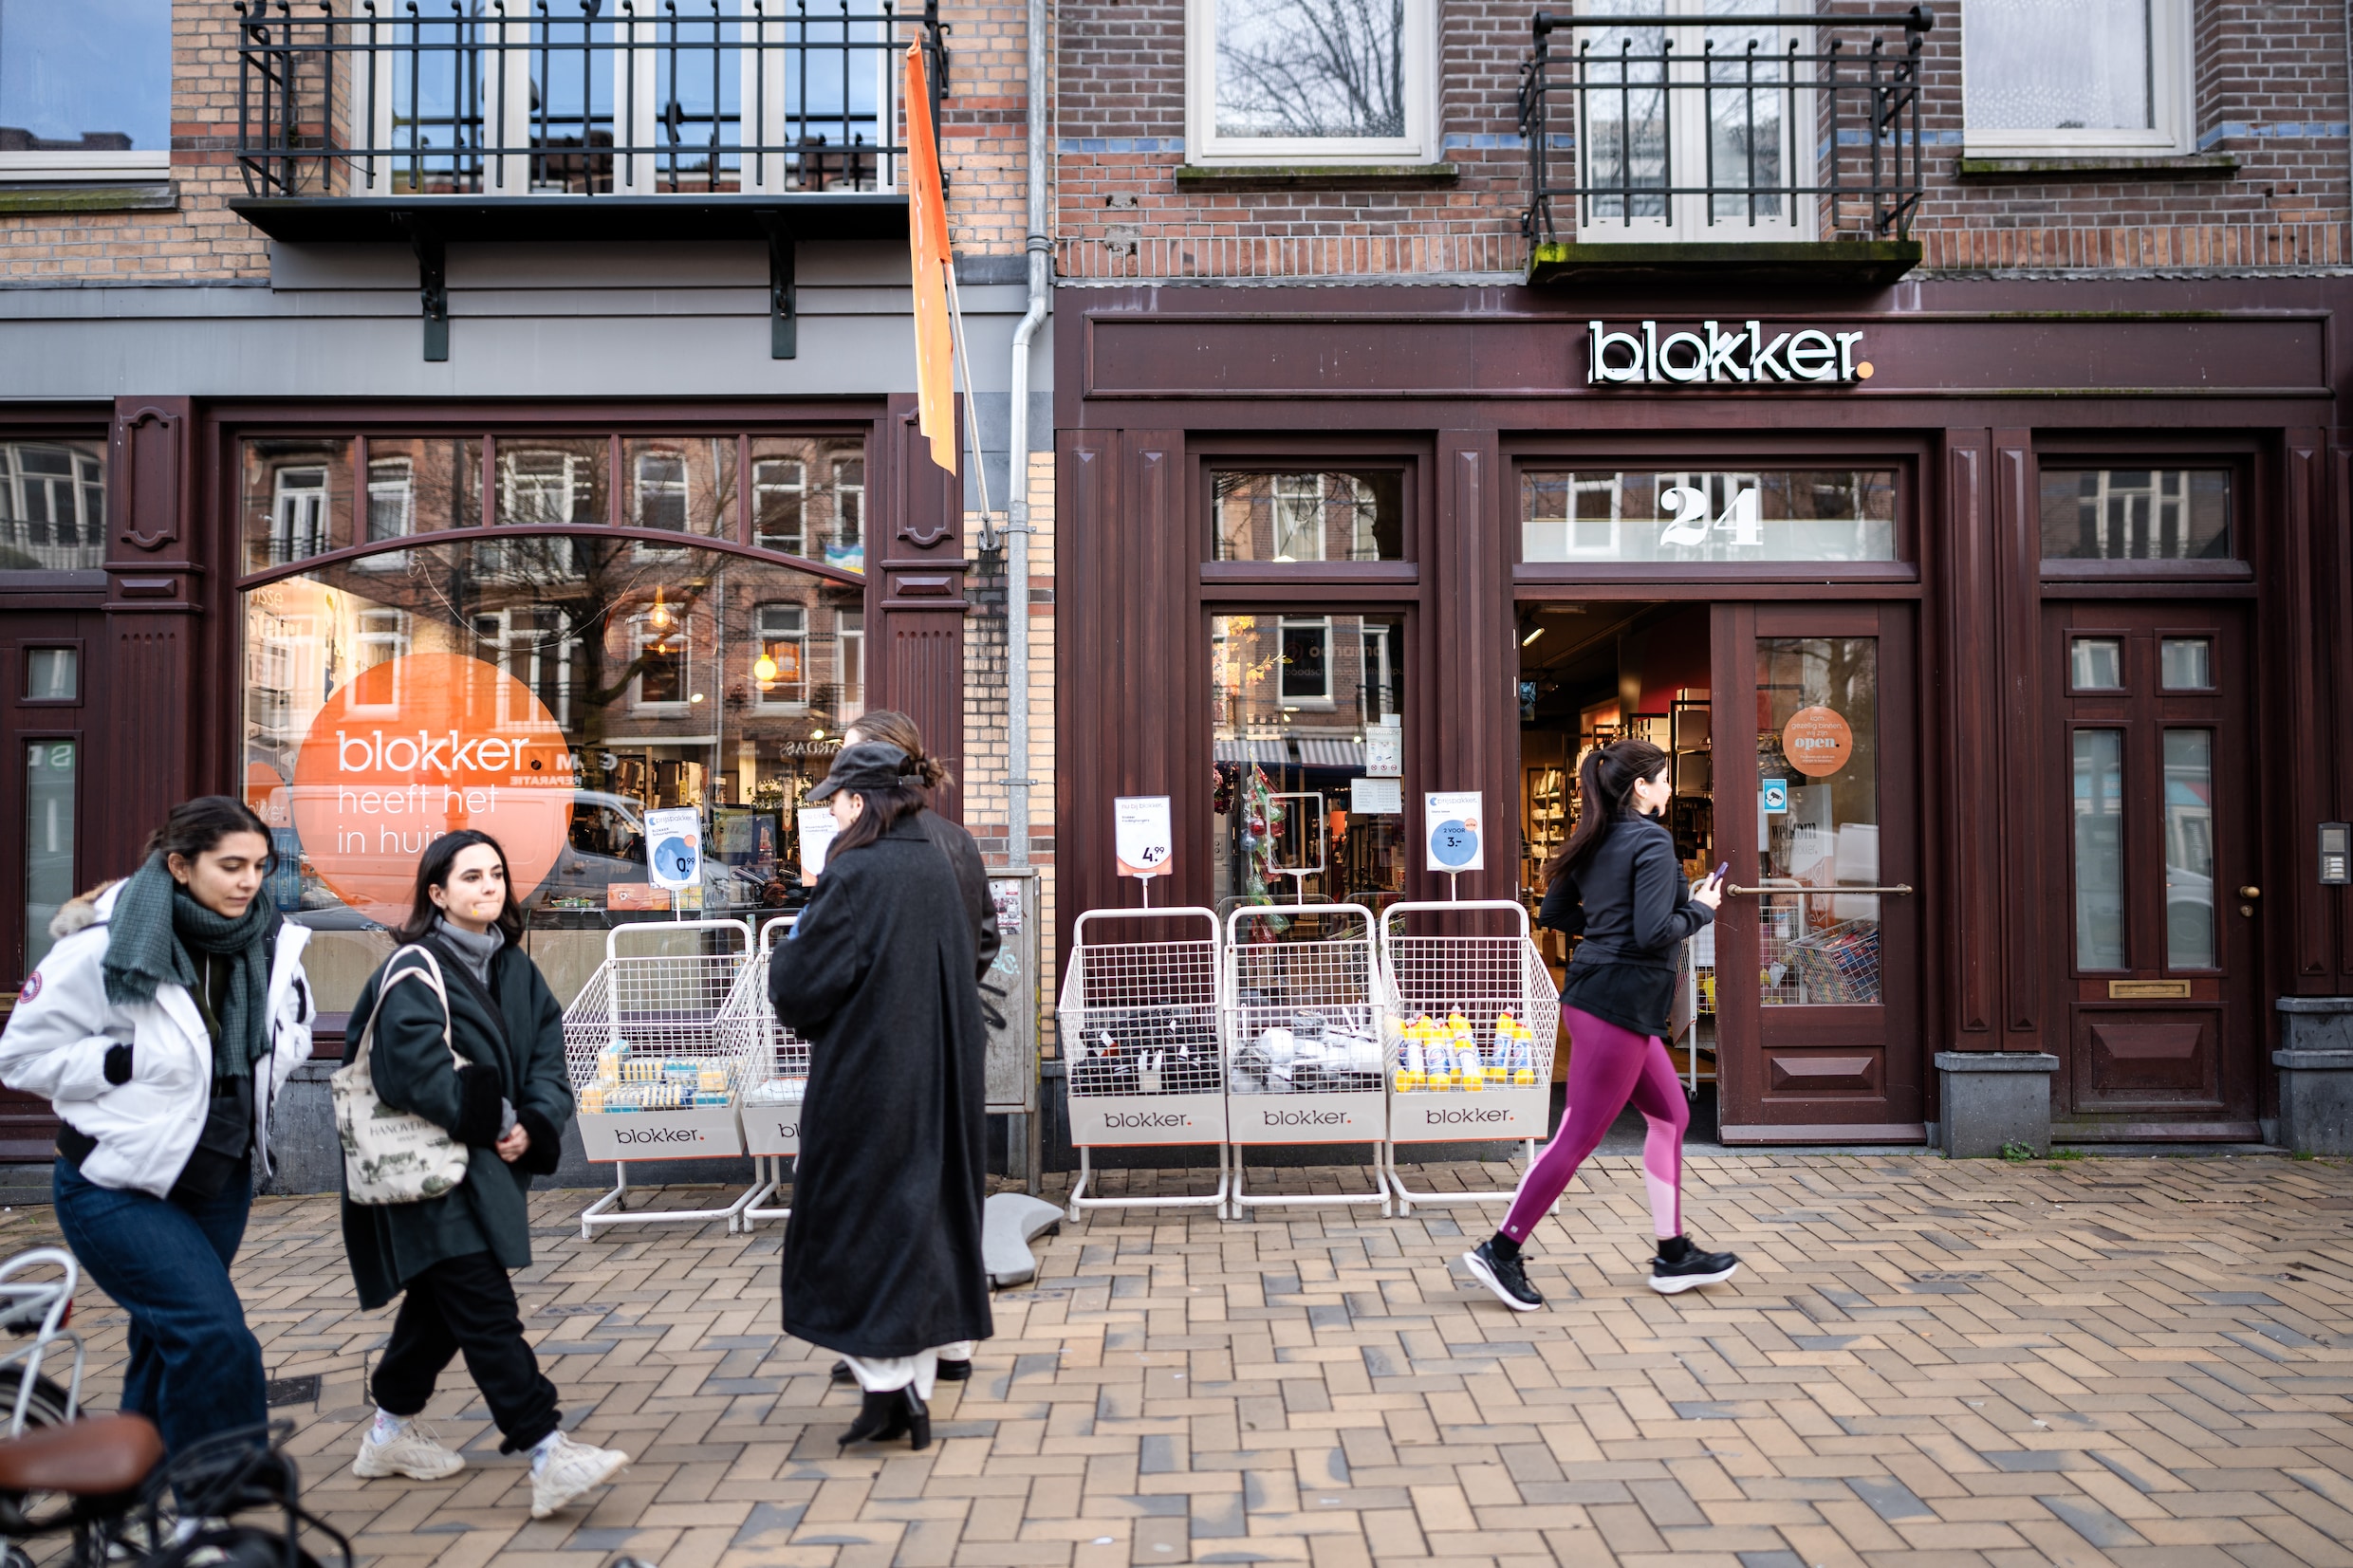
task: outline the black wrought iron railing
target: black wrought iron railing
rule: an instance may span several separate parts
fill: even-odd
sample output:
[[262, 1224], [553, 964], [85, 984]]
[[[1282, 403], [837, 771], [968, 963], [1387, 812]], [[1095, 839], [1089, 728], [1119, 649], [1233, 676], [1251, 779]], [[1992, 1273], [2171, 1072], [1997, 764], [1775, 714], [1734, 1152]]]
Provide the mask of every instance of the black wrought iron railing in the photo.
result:
[[946, 31], [934, 0], [238, 0], [238, 160], [251, 196], [366, 196], [720, 194], [765, 194], [899, 189], [906, 179], [900, 53], [914, 40], [926, 50], [934, 124], [947, 86]]
[[1923, 47], [1935, 17], [1924, 4], [1899, 11], [1743, 14], [1732, 7], [1705, 15], [1534, 14], [1532, 53], [1520, 68], [1519, 122], [1530, 164], [1523, 230], [1531, 242], [1750, 239], [1904, 238], [1922, 195], [1921, 100]]

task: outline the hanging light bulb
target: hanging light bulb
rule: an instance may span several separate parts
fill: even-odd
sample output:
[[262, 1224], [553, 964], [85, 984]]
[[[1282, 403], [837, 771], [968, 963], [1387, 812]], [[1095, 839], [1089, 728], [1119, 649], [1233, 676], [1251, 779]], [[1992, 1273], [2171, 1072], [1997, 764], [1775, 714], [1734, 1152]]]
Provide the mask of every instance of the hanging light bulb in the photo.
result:
[[663, 600], [663, 589], [658, 585], [654, 604], [648, 617], [650, 624], [657, 628], [666, 628], [672, 624], [674, 618]]
[[774, 682], [778, 673], [777, 662], [769, 653], [763, 651], [756, 659], [752, 668], [755, 677], [764, 685]]

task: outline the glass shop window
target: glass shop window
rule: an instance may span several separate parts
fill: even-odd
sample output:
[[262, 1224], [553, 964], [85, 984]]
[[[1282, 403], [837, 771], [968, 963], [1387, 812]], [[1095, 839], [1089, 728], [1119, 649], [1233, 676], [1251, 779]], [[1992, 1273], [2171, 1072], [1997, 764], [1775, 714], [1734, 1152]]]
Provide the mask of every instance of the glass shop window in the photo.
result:
[[25, 933], [24, 972], [29, 973], [54, 944], [47, 928], [61, 907], [73, 896], [77, 885], [75, 845], [79, 744], [69, 740], [42, 740], [26, 743], [26, 862], [24, 894]]
[[0, 570], [95, 570], [102, 567], [105, 551], [105, 443], [50, 438], [12, 439], [0, 434]]
[[1853, 470], [1658, 471], [1529, 469], [1521, 471], [1522, 559], [1528, 563], [1617, 562], [1644, 563], [1893, 562], [1898, 558], [1897, 473], [1891, 470]]
[[2228, 470], [2045, 468], [2041, 471], [2041, 519], [2045, 561], [2225, 561], [2233, 559], [2231, 473]]
[[1403, 896], [1409, 854], [1403, 789], [1402, 618], [1337, 613], [1325, 615], [1218, 615], [1211, 618], [1213, 746], [1216, 773], [1211, 827], [1214, 894], [1221, 914], [1240, 903], [1309, 897], [1383, 905]]
[[806, 608], [797, 604], [762, 605], [758, 612], [758, 652], [754, 658], [752, 670], [760, 705], [771, 707], [799, 708], [806, 706], [808, 685]]
[[1404, 559], [1404, 471], [1399, 469], [1374, 470], [1213, 470], [1210, 483], [1214, 560], [1281, 563], [1388, 561]]

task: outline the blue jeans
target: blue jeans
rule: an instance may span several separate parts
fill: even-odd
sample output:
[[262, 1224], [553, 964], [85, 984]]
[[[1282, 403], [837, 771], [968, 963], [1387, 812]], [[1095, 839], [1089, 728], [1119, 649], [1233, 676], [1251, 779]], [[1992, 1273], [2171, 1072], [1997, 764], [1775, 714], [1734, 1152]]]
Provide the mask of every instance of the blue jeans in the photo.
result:
[[265, 1377], [260, 1344], [249, 1328], [229, 1270], [245, 1230], [251, 1199], [250, 1175], [240, 1172], [211, 1201], [180, 1201], [101, 1187], [85, 1179], [75, 1165], [60, 1157], [53, 1174], [55, 1212], [65, 1239], [89, 1277], [129, 1315], [128, 1361], [123, 1379], [122, 1409], [154, 1420], [173, 1456], [212, 1436], [265, 1425]]

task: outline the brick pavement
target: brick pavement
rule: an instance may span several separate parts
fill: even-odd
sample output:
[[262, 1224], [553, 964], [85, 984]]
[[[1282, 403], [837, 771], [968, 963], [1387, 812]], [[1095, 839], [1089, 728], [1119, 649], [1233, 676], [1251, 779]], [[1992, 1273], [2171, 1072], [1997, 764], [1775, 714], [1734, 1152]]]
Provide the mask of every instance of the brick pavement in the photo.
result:
[[[528, 1323], [582, 1434], [639, 1457], [593, 1511], [531, 1523], [522, 1462], [502, 1457], [472, 1385], [457, 1377], [431, 1412], [473, 1466], [452, 1483], [356, 1482], [349, 1474], [366, 1358], [390, 1319], [355, 1310], [329, 1198], [260, 1201], [238, 1275], [274, 1377], [321, 1376], [320, 1399], [289, 1407], [314, 1502], [384, 1568], [593, 1565], [623, 1549], [669, 1567], [1111, 1567], [1186, 1562], [1640, 1563], [1671, 1553], [1685, 1565], [2353, 1563], [2353, 1164], [2273, 1158], [1952, 1164], [1928, 1155], [1742, 1155], [1694, 1160], [1687, 1208], [1696, 1234], [1748, 1261], [1733, 1285], [1661, 1300], [1641, 1282], [1645, 1204], [1636, 1161], [1603, 1158], [1534, 1242], [1533, 1276], [1554, 1307], [1515, 1318], [1449, 1272], [1479, 1209], [1261, 1211], [1253, 1222], [1101, 1215], [1043, 1243], [1036, 1286], [997, 1296], [997, 1329], [967, 1388], [942, 1390], [933, 1449], [835, 1453], [856, 1396], [827, 1389], [828, 1356], [776, 1334], [774, 1224], [746, 1237], [672, 1227], [582, 1242], [569, 1220], [587, 1194], [544, 1193], [534, 1205], [540, 1263], [520, 1282]], [[76, 1319], [93, 1335], [99, 1403], [112, 1399], [122, 1321], [95, 1292]], [[28, 1245], [50, 1229], [40, 1208], [0, 1216], [0, 1245]], [[1476, 1167], [1421, 1171], [1437, 1187], [1483, 1180]], [[1303, 1182], [1307, 1173], [1252, 1172], [1253, 1189]]]

